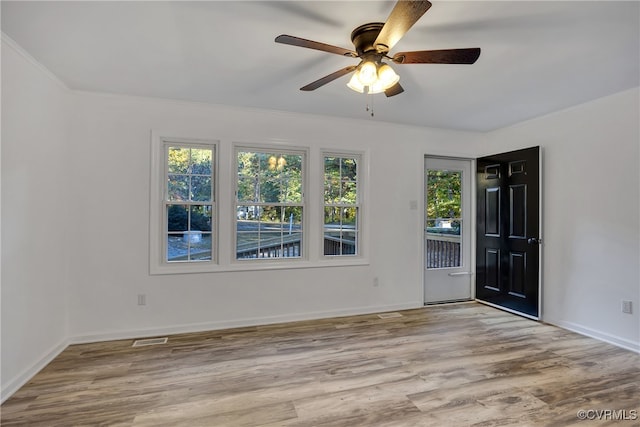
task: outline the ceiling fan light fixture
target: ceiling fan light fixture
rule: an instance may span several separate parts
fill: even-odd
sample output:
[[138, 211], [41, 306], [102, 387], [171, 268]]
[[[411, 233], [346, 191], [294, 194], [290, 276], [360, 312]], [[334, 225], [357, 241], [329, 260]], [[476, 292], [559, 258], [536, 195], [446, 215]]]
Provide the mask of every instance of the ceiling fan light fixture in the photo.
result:
[[378, 82], [382, 85], [382, 90], [386, 90], [394, 85], [399, 82], [400, 77], [397, 74], [392, 68], [392, 67], [385, 63], [381, 63], [383, 64], [378, 68], [378, 79], [376, 83]]
[[383, 63], [378, 63], [371, 61], [367, 61], [362, 63], [354, 73], [347, 85], [351, 89], [357, 92], [362, 93], [374, 94], [381, 93], [398, 83], [400, 78], [390, 65]]
[[373, 84], [377, 80], [378, 76], [377, 71], [377, 66], [374, 62], [370, 61], [366, 61], [361, 64], [356, 73], [360, 82], [364, 86], [369, 86]]
[[347, 84], [348, 87], [353, 90], [360, 93], [364, 93], [365, 86], [359, 81], [357, 70], [352, 76], [350, 80]]

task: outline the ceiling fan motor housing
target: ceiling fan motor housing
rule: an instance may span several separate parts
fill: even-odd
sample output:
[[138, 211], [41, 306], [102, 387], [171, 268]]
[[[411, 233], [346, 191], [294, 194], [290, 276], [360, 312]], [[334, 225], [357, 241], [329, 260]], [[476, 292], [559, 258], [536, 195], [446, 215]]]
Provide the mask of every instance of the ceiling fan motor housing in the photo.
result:
[[385, 52], [379, 52], [374, 44], [376, 40], [385, 23], [381, 23], [370, 23], [362, 25], [353, 30], [351, 34], [351, 39], [356, 49], [358, 56], [361, 57], [365, 54], [370, 52], [377, 53], [387, 53]]

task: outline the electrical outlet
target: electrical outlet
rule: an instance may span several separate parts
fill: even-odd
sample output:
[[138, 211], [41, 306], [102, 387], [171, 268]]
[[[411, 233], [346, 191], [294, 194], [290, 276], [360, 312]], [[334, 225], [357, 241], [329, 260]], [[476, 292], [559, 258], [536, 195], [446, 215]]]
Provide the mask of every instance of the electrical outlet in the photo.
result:
[[623, 313], [632, 314], [632, 301], [628, 300], [623, 300], [622, 303], [622, 311]]
[[145, 306], [146, 304], [146, 294], [138, 294], [137, 297], [137, 301], [139, 306]]

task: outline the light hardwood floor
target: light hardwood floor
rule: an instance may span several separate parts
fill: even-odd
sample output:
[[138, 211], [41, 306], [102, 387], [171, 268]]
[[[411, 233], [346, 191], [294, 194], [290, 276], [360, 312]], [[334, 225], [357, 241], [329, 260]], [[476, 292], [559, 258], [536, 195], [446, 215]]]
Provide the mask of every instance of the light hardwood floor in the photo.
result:
[[[269, 426], [545, 426], [640, 425], [640, 355], [595, 340], [474, 303], [466, 303], [400, 311], [401, 317], [381, 319], [376, 314], [170, 336], [167, 344], [133, 349], [129, 340], [70, 346], [1, 407], [1, 426]], [[611, 410], [600, 415], [600, 420], [578, 420], [578, 410], [592, 411], [587, 416], [598, 418], [596, 411]]]

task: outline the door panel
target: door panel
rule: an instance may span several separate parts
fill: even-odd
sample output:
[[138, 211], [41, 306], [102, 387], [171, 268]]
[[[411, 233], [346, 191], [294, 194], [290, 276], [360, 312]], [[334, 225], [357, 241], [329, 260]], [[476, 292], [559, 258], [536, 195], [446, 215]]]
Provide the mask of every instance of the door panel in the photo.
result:
[[526, 198], [527, 186], [521, 184], [510, 186], [510, 203], [509, 238], [526, 238], [526, 207], [527, 209]]
[[500, 287], [500, 249], [492, 248], [485, 248], [486, 257], [485, 260], [484, 270], [483, 272], [485, 277], [484, 286], [486, 288], [495, 291], [499, 291]]
[[500, 187], [491, 187], [486, 189], [485, 196], [486, 204], [485, 231], [485, 235], [489, 236], [500, 237]]
[[540, 255], [539, 204], [540, 198], [539, 171], [540, 147], [526, 149], [484, 157], [477, 160], [477, 226], [476, 277], [476, 299], [486, 302], [537, 318], [539, 314], [539, 263]]

